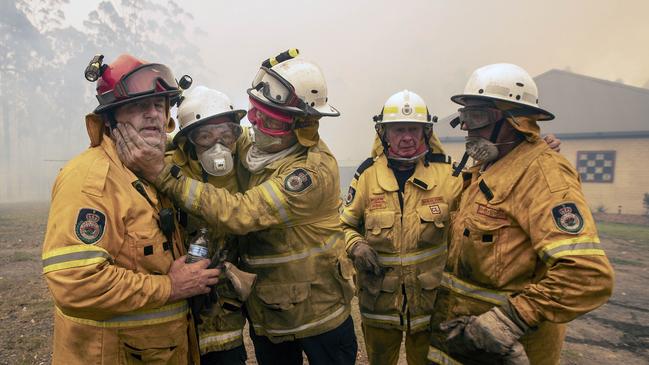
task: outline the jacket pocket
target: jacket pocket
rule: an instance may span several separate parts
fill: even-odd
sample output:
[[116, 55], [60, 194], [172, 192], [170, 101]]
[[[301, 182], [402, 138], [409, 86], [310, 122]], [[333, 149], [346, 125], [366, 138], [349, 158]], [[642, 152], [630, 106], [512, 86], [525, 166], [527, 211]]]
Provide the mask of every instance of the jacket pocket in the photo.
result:
[[260, 301], [260, 313], [267, 329], [283, 329], [296, 327], [299, 323], [303, 323], [306, 317], [311, 315], [312, 312], [318, 310], [318, 308], [311, 308], [307, 300], [311, 294], [311, 283], [293, 283], [289, 284], [269, 283], [256, 286], [256, 296]]
[[346, 257], [339, 257], [336, 266], [337, 268], [335, 277], [341, 286], [344, 298], [344, 303], [349, 303], [353, 297], [355, 290], [354, 281], [353, 283], [354, 270], [353, 265], [350, 259]]
[[268, 309], [283, 311], [289, 310], [295, 307], [295, 305], [302, 302], [308, 298], [310, 294], [310, 283], [295, 283], [293, 284], [280, 284], [257, 286], [257, 295]]
[[449, 219], [448, 204], [444, 203], [438, 203], [431, 205], [421, 205], [417, 207], [417, 213], [420, 219], [418, 246], [421, 247], [429, 247], [431, 243], [434, 244], [438, 244], [446, 241], [446, 227], [449, 226]]
[[402, 300], [403, 296], [400, 290], [401, 282], [399, 276], [390, 275], [386, 275], [383, 279], [380, 290], [377, 296], [373, 298], [369, 295], [360, 295], [360, 306], [369, 311], [379, 313], [400, 311], [402, 304]]
[[473, 217], [467, 217], [465, 221], [465, 229], [462, 233], [463, 237], [463, 246], [461, 250], [459, 261], [459, 270], [463, 275], [477, 282], [490, 287], [497, 287], [499, 279], [497, 275], [500, 271], [501, 261], [500, 256], [501, 246], [505, 244], [503, 235], [510, 223], [504, 220], [484, 220]]
[[395, 221], [395, 212], [389, 211], [385, 212], [378, 212], [365, 214], [365, 229], [366, 233], [365, 235], [368, 242], [376, 249], [388, 252], [393, 252], [392, 244], [393, 228]]
[[419, 294], [415, 302], [419, 303], [418, 304], [420, 314], [429, 314], [434, 310], [435, 302], [439, 286], [441, 282], [441, 271], [438, 273], [424, 272], [417, 276], [419, 288]]
[[120, 364], [173, 364], [184, 363], [187, 356], [188, 347], [187, 330], [187, 323], [184, 321], [175, 321], [175, 322], [135, 329], [127, 329], [119, 330], [118, 336], [119, 338]]
[[173, 261], [171, 243], [167, 243], [165, 238], [161, 231], [157, 230], [150, 231], [128, 232], [127, 237], [130, 246], [135, 258], [135, 271], [144, 273], [161, 274], [166, 274]]

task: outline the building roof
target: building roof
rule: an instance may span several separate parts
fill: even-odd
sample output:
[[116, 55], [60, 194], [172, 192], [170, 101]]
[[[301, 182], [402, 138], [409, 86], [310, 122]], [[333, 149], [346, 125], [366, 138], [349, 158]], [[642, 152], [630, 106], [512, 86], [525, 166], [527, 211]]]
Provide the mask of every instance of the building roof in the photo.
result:
[[[605, 132], [621, 132], [614, 138], [627, 138], [633, 134], [637, 137], [645, 137], [649, 129], [649, 89], [641, 88], [578, 74], [567, 71], [553, 69], [534, 77], [539, 89], [539, 103], [541, 107], [555, 114], [556, 118], [551, 121], [540, 122], [542, 133], [554, 133], [567, 138], [603, 138]], [[453, 114], [439, 120], [443, 123], [452, 120]]]

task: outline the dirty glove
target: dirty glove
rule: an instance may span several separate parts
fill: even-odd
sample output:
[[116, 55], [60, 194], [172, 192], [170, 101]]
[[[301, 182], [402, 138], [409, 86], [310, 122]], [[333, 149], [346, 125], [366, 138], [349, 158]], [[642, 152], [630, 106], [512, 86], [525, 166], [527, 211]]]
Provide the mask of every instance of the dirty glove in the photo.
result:
[[378, 296], [381, 288], [385, 272], [385, 270], [379, 262], [377, 252], [364, 241], [358, 241], [352, 248], [350, 252], [350, 257], [352, 258], [354, 266], [357, 272], [358, 283], [360, 288], [373, 300], [367, 301], [366, 305], [372, 307], [374, 302]]
[[378, 256], [375, 250], [364, 241], [358, 241], [352, 248], [350, 253], [354, 266], [359, 273], [363, 272], [372, 274], [377, 277], [382, 275], [383, 269], [379, 262]]
[[517, 316], [511, 307], [503, 309], [496, 307], [478, 316], [465, 316], [444, 322], [440, 324], [440, 329], [447, 333], [447, 339], [449, 346], [454, 347], [461, 351], [474, 351], [479, 350], [501, 356], [504, 364], [515, 365], [525, 365], [530, 364], [522, 344], [517, 340], [530, 328], [518, 318], [513, 319], [504, 312], [510, 312], [510, 315]]

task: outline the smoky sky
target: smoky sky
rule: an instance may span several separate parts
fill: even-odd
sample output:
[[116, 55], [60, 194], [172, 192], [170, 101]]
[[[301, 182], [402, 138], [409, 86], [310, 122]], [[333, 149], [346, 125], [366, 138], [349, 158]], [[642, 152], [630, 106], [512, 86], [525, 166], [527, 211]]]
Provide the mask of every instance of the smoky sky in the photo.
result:
[[[329, 102], [343, 113], [339, 118], [324, 118], [320, 124], [321, 135], [332, 150], [342, 166], [354, 166], [368, 157], [374, 134], [372, 116], [378, 114], [388, 96], [405, 89], [416, 92], [425, 99], [432, 114], [443, 117], [458, 109], [448, 98], [461, 92], [473, 69], [490, 63], [505, 62], [519, 64], [534, 77], [553, 68], [641, 87], [649, 87], [649, 2], [589, 0], [528, 2], [508, 0], [434, 1], [333, 0], [321, 1], [179, 1], [173, 3], [151, 0], [141, 9], [159, 22], [147, 30], [156, 34], [154, 46], [167, 45], [164, 52], [152, 52], [149, 46], [148, 54], [165, 54], [169, 59], [148, 60], [173, 65], [176, 75], [191, 74], [195, 83], [225, 92], [238, 108], [248, 108], [246, 91], [263, 60], [289, 48], [299, 48], [303, 57], [320, 65], [327, 81]], [[64, 86], [75, 89], [47, 99], [50, 104], [39, 102], [38, 93], [47, 93], [49, 85], [27, 85], [6, 95], [1, 137], [5, 146], [0, 171], [0, 201], [47, 198], [56, 173], [69, 160], [89, 146], [82, 115], [95, 109], [94, 86], [84, 82], [80, 87], [83, 69], [94, 53], [105, 53], [108, 64], [120, 53], [131, 52], [136, 56], [142, 45], [124, 45], [131, 38], [112, 34], [94, 34], [92, 39], [104, 39], [104, 46], [93, 44], [86, 28], [89, 19], [102, 26], [101, 16], [126, 19], [135, 2], [126, 0], [99, 1], [95, 0], [18, 0], [2, 3], [6, 33], [26, 58], [39, 44], [16, 37], [30, 35], [42, 42], [47, 38], [53, 47], [50, 53], [35, 57], [28, 66], [42, 68], [52, 62], [70, 77]], [[60, 5], [65, 17], [63, 26], [75, 27], [36, 36], [45, 29], [22, 18], [11, 16], [14, 5], [32, 4], [35, 16], [42, 21], [61, 15], [48, 7]], [[176, 11], [172, 22], [151, 10], [156, 4]], [[434, 131], [442, 137], [462, 134], [439, 122]], [[66, 123], [54, 123], [44, 116], [54, 112], [66, 117]], [[32, 103], [19, 114], [13, 114], [25, 102]], [[638, 120], [638, 130], [646, 130], [646, 121]], [[22, 93], [22, 104], [11, 98]], [[109, 24], [121, 24], [121, 19], [112, 19]], [[45, 133], [52, 127], [56, 133]], [[120, 32], [118, 25], [111, 32]]]
[[[467, 79], [475, 68], [491, 63], [508, 62], [520, 65], [533, 76], [555, 68], [610, 80], [619, 80], [635, 86], [644, 86], [649, 80], [649, 1], [547, 1], [537, 2], [515, 1], [288, 1], [274, 2], [254, 1], [183, 1], [183, 6], [194, 15], [193, 23], [199, 30], [191, 37], [200, 48], [208, 76], [195, 82], [226, 92], [240, 108], [248, 105], [245, 92], [262, 60], [282, 50], [293, 47], [299, 48], [302, 56], [319, 64], [327, 78], [330, 103], [342, 111], [342, 117], [322, 119], [321, 134], [341, 162], [356, 162], [367, 157], [373, 136], [372, 116], [379, 112], [384, 102], [392, 94], [406, 88], [423, 96], [432, 113], [442, 117], [457, 109], [448, 97], [462, 92]], [[460, 135], [446, 125], [439, 125], [436, 130], [439, 135]]]

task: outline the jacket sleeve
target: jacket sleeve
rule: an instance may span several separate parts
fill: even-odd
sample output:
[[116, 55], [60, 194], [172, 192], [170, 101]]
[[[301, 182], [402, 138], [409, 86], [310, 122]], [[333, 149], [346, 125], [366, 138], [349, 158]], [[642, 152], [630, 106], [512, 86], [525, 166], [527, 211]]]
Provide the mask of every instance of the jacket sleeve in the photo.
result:
[[289, 227], [302, 224], [307, 221], [317, 221], [318, 212], [324, 197], [327, 193], [331, 193], [333, 184], [328, 183], [325, 176], [321, 176], [316, 172], [305, 167], [291, 167], [260, 185], [250, 188], [244, 193], [231, 193], [226, 190], [188, 178], [178, 170], [172, 173], [175, 166], [167, 165], [154, 183], [161, 192], [172, 197], [176, 203], [186, 211], [202, 218], [217, 230], [240, 235], [269, 228]]
[[365, 207], [365, 198], [366, 192], [364, 187], [366, 186], [359, 181], [364, 181], [365, 175], [361, 175], [352, 179], [345, 199], [344, 206], [341, 213], [340, 218], [345, 238], [345, 249], [348, 255], [350, 250], [355, 243], [364, 239], [363, 232], [363, 223]]
[[[53, 190], [47, 230], [43, 248], [43, 274], [56, 304], [64, 313], [77, 317], [98, 320], [102, 320], [138, 309], [156, 308], [165, 304], [170, 294], [171, 284], [168, 276], [138, 273], [123, 267], [119, 267], [114, 264], [114, 259], [124, 244], [123, 223], [115, 205], [119, 204], [111, 194], [86, 193], [82, 191], [82, 184], [78, 181], [85, 171], [64, 171], [57, 178]], [[93, 166], [94, 171], [103, 169], [99, 166]], [[104, 171], [108, 171], [107, 164]]]
[[511, 298], [510, 302], [528, 325], [534, 326], [543, 321], [562, 323], [570, 321], [581, 315], [593, 310], [605, 303], [612, 293], [613, 281], [613, 270], [600, 243], [595, 224], [583, 195], [577, 173], [560, 155], [544, 154], [537, 160], [539, 175], [527, 184], [530, 188], [517, 198], [526, 212], [519, 217], [521, 226], [528, 234], [539, 259], [548, 267], [545, 275], [537, 283], [528, 285], [522, 293]]

